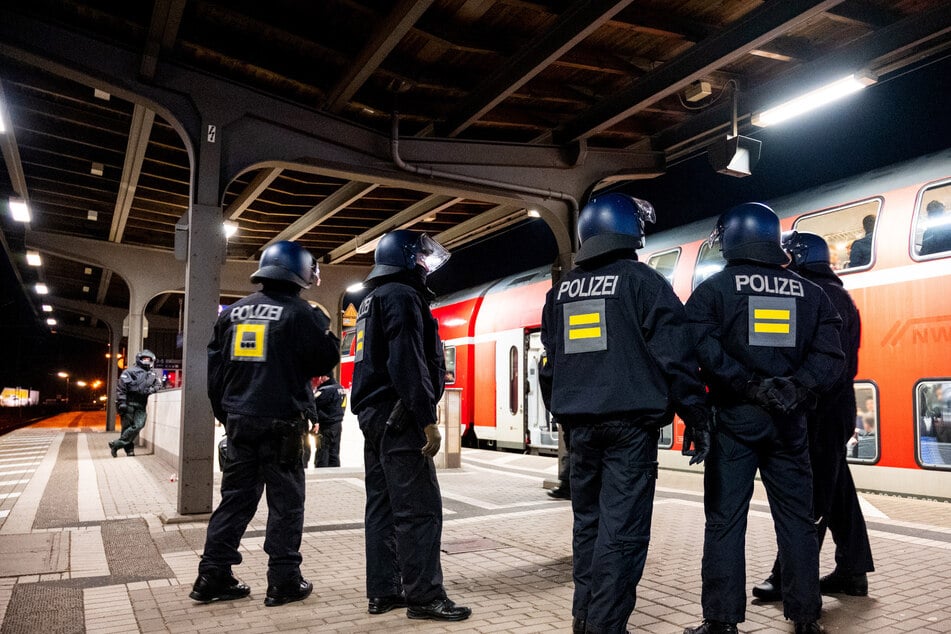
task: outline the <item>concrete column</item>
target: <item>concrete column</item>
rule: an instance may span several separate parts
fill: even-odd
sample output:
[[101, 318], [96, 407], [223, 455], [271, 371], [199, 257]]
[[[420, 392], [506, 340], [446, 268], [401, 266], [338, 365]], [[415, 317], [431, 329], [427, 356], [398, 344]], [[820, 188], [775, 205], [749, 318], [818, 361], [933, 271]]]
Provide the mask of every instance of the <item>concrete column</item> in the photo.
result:
[[106, 421], [106, 431], [110, 432], [115, 431], [115, 421], [117, 413], [115, 397], [118, 377], [117, 356], [122, 337], [121, 323], [118, 329], [114, 325], [110, 325], [110, 333], [111, 357], [109, 360], [107, 382]]
[[194, 139], [197, 151], [191, 204], [188, 215], [188, 241], [185, 283], [182, 415], [179, 457], [178, 513], [182, 515], [204, 514], [212, 511], [214, 476], [213, 472], [214, 432], [214, 415], [207, 394], [207, 345], [211, 338], [221, 290], [222, 269], [226, 253], [226, 248], [220, 199], [220, 180], [224, 118], [210, 108], [202, 109], [198, 139]]
[[184, 321], [182, 419], [179, 453], [180, 457], [178, 499], [178, 512], [183, 515], [210, 512], [212, 507], [213, 484], [214, 416], [207, 395], [207, 345], [210, 340], [217, 313], [221, 271], [224, 249], [221, 207], [193, 204], [189, 216], [189, 242], [186, 281]]

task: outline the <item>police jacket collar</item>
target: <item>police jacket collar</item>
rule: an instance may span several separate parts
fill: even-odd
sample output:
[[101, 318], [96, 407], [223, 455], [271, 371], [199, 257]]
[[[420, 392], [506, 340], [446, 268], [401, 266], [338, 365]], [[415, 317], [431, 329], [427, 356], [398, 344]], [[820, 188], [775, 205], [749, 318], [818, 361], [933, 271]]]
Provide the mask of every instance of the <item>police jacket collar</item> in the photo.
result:
[[401, 283], [414, 288], [428, 303], [435, 299], [435, 293], [426, 286], [419, 272], [415, 270], [402, 269], [398, 272], [369, 279], [365, 282], [366, 286], [372, 289], [376, 288], [390, 282]]

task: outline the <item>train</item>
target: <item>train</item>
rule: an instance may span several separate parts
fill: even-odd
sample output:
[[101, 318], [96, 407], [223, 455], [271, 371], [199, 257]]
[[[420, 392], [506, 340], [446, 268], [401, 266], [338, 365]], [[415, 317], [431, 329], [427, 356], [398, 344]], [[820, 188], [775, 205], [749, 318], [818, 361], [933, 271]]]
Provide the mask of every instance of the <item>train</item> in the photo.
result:
[[[831, 263], [856, 303], [863, 321], [858, 373], [854, 383], [858, 407], [855, 432], [846, 449], [859, 489], [951, 500], [951, 244], [946, 250], [922, 249], [923, 238], [951, 222], [951, 149], [767, 202], [780, 216], [783, 228], [821, 234], [830, 245]], [[557, 453], [559, 431], [542, 403], [538, 380], [538, 364], [543, 352], [540, 340], [541, 311], [553, 278], [549, 267], [542, 267], [440, 297], [431, 305], [445, 346], [448, 396], [467, 445], [536, 453]], [[683, 302], [697, 285], [725, 264], [721, 254], [706, 243], [717, 216], [713, 216], [672, 230], [649, 234], [638, 258], [665, 276]], [[661, 432], [659, 459], [662, 468], [688, 469], [681, 452], [684, 424], [677, 418]], [[344, 333], [340, 382], [349, 389], [353, 368], [352, 333]], [[859, 241], [872, 249], [852, 248]]]

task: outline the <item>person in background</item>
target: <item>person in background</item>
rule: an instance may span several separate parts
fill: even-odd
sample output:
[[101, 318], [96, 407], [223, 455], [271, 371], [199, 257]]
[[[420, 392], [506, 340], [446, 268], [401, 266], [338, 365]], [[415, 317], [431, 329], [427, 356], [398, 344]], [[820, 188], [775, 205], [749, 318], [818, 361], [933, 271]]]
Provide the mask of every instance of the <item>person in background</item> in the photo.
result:
[[320, 437], [319, 445], [315, 453], [315, 468], [340, 467], [340, 447], [342, 426], [346, 397], [346, 390], [331, 376], [320, 376], [318, 380], [318, 386], [315, 392], [316, 420]]
[[[861, 335], [861, 321], [859, 313], [842, 282], [829, 265], [829, 248], [824, 239], [817, 234], [793, 231], [783, 234], [783, 247], [791, 257], [789, 268], [821, 287], [842, 319], [839, 338], [846, 362], [845, 370], [828, 390], [815, 409], [807, 415], [810, 461], [813, 477], [813, 513], [816, 520], [817, 536], [820, 552], [827, 528], [831, 531], [835, 546], [835, 571], [820, 579], [820, 590], [825, 594], [845, 594], [864, 597], [868, 592], [867, 572], [875, 571], [865, 521], [846, 458], [846, 445], [854, 435], [857, 412], [853, 382], [858, 369], [858, 353]], [[782, 566], [778, 555], [768, 579], [753, 587], [753, 596], [768, 602], [782, 599]]]
[[919, 251], [919, 255], [927, 255], [951, 251], [951, 215], [947, 211], [944, 204], [937, 200], [931, 200], [926, 207], [928, 226], [923, 233], [921, 246]]
[[329, 374], [339, 361], [339, 340], [331, 333], [329, 316], [300, 297], [301, 290], [319, 282], [319, 270], [313, 256], [296, 242], [278, 241], [264, 250], [250, 282], [262, 284], [262, 289], [235, 302], [219, 314], [208, 349], [208, 394], [215, 417], [225, 426], [227, 441], [222, 458], [221, 501], [209, 520], [204, 548], [198, 567], [198, 576], [188, 597], [200, 603], [244, 598], [251, 590], [233, 575], [232, 567], [242, 562], [239, 544], [266, 488], [268, 515], [263, 549], [268, 554], [267, 589], [263, 605], [273, 607], [308, 598], [314, 586], [302, 577], [300, 548], [304, 516], [305, 485], [301, 446], [307, 425], [305, 413], [314, 407], [310, 377]]
[[854, 241], [850, 247], [849, 256], [848, 268], [853, 268], [867, 265], [871, 262], [872, 243], [876, 218], [875, 214], [869, 214], [864, 217], [862, 223], [863, 224], [864, 236]]
[[149, 396], [162, 389], [162, 381], [154, 370], [155, 354], [146, 349], [136, 354], [135, 364], [122, 372], [117, 383], [116, 394], [117, 409], [120, 415], [121, 433], [118, 439], [108, 443], [112, 457], [117, 457], [119, 449], [123, 449], [127, 456], [134, 456], [135, 442], [144, 426], [147, 418], [146, 408]]
[[[559, 447], [558, 462], [558, 484], [548, 491], [547, 495], [554, 499], [571, 500], [570, 477], [570, 435], [565, 427], [552, 417], [551, 424], [555, 425], [559, 432], [559, 437], [563, 445], [563, 449]], [[544, 374], [546, 365], [548, 361], [547, 355], [543, 352], [539, 360], [538, 368], [540, 377]], [[546, 408], [550, 416], [550, 410], [548, 410], [550, 403], [545, 403]]]
[[570, 485], [573, 515], [573, 633], [623, 634], [636, 603], [636, 589], [647, 561], [656, 478], [659, 429], [672, 422], [675, 409], [688, 426], [683, 448], [692, 465], [703, 461], [708, 447], [710, 417], [696, 359], [687, 332], [684, 308], [664, 276], [638, 260], [636, 250], [643, 246], [645, 221], [654, 221], [653, 206], [626, 194], [610, 192], [591, 199], [580, 212], [577, 228], [581, 242], [574, 267], [549, 289], [542, 314], [541, 339], [548, 360], [539, 373], [543, 401], [570, 436]]
[[794, 622], [796, 634], [820, 632], [819, 548], [812, 512], [813, 497], [806, 417], [819, 393], [842, 376], [845, 364], [838, 333], [842, 322], [826, 294], [817, 285], [782, 267], [790, 260], [781, 247], [780, 219], [767, 205], [746, 202], [720, 215], [710, 239], [711, 246], [719, 245], [727, 266], [700, 283], [685, 305], [702, 371], [716, 412], [716, 427], [704, 474], [705, 531], [701, 569], [703, 624], [684, 630], [684, 634], [736, 634], [738, 623], [745, 620], [746, 598], [745, 534], [755, 474], [759, 470], [770, 503], [782, 565], [784, 616]]
[[383, 235], [374, 253], [375, 264], [364, 284], [370, 289], [358, 310], [351, 403], [365, 438], [364, 455], [366, 498], [365, 525], [368, 613], [377, 615], [405, 606], [408, 618], [458, 622], [471, 616], [471, 609], [454, 603], [446, 596], [441, 566], [442, 500], [433, 460], [440, 447], [441, 437], [437, 423], [436, 406], [444, 391], [446, 374], [445, 356], [436, 321], [428, 305], [435, 296], [426, 285], [426, 276], [441, 267], [450, 254], [428, 235], [398, 229]]

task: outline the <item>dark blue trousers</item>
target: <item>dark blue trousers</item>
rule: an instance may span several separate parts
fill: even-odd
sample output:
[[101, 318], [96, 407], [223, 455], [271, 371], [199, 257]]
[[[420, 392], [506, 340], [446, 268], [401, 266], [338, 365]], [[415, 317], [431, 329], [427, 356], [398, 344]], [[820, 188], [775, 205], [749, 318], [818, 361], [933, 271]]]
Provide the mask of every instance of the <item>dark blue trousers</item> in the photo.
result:
[[268, 585], [292, 584], [301, 578], [300, 566], [302, 559], [300, 552], [304, 516], [305, 484], [304, 470], [300, 455], [289, 461], [281, 459], [281, 443], [290, 428], [301, 425], [301, 421], [285, 421], [228, 414], [227, 426], [229, 462], [223, 473], [221, 484], [221, 502], [210, 517], [204, 550], [199, 566], [199, 573], [230, 572], [233, 565], [241, 564], [242, 558], [238, 548], [248, 524], [255, 514], [262, 494], [266, 489], [268, 510], [264, 550], [268, 555]]
[[322, 439], [320, 448], [316, 453], [314, 467], [340, 467], [340, 461], [339, 455], [342, 424], [340, 422], [329, 424], [320, 424], [320, 432]]
[[[854, 430], [855, 408], [851, 383], [844, 393], [833, 393], [826, 396], [815, 412], [808, 416], [809, 452], [813, 478], [813, 515], [816, 521], [818, 545], [820, 552], [827, 530], [831, 531], [835, 546], [836, 572], [846, 575], [858, 574], [874, 571], [874, 565], [865, 521], [847, 461], [845, 444]], [[777, 557], [773, 570], [774, 577], [781, 579], [781, 564]]]
[[365, 436], [364, 453], [366, 496], [365, 520], [367, 596], [371, 598], [405, 594], [408, 603], [420, 605], [445, 597], [440, 557], [442, 522], [442, 501], [433, 460], [422, 455], [421, 449], [425, 442], [425, 433], [414, 420], [407, 420], [404, 429], [397, 431], [385, 426], [391, 407], [368, 407], [359, 414], [360, 427]]
[[812, 622], [820, 617], [821, 599], [818, 583], [818, 543], [812, 515], [812, 480], [804, 416], [772, 421], [760, 409], [747, 406], [748, 410], [760, 413], [757, 419], [745, 428], [719, 428], [713, 437], [712, 448], [705, 462], [704, 501], [706, 520], [702, 567], [702, 603], [704, 619], [732, 623], [745, 621], [746, 593], [745, 540], [749, 507], [757, 468], [766, 489], [778, 543], [785, 617], [796, 622]]
[[572, 610], [573, 617], [586, 621], [588, 633], [624, 633], [636, 601], [636, 587], [642, 575], [648, 551], [657, 469], [657, 431], [644, 429], [626, 420], [571, 427], [570, 476], [574, 517], [573, 540], [573, 576], [575, 587]]

